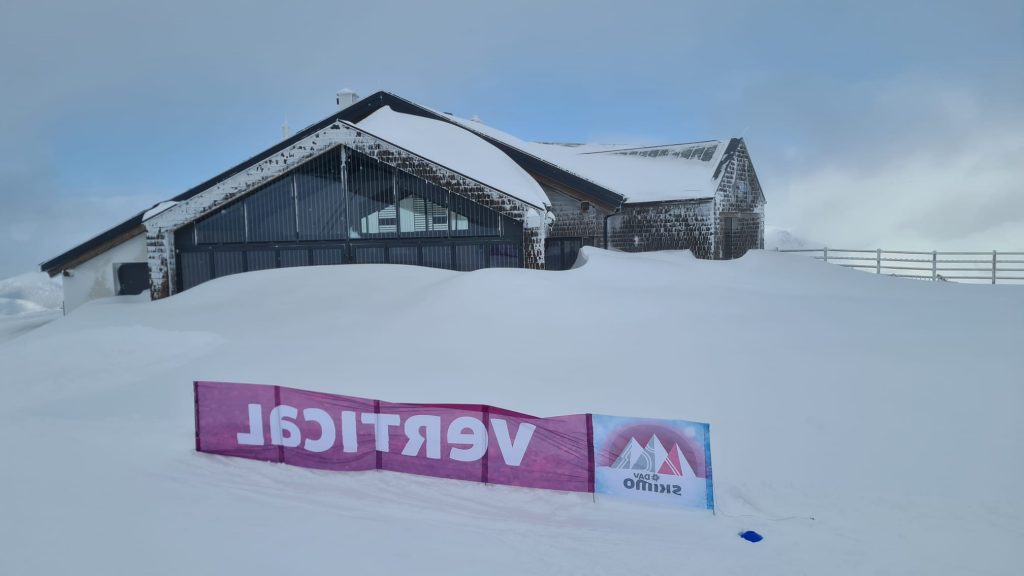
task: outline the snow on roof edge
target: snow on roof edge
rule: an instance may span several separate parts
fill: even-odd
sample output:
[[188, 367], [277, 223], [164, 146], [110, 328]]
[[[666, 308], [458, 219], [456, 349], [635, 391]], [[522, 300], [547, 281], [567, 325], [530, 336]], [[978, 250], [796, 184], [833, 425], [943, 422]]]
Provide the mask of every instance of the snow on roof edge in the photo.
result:
[[625, 203], [665, 202], [675, 200], [692, 200], [714, 197], [721, 176], [715, 177], [714, 172], [720, 164], [731, 138], [706, 140], [682, 143], [642, 146], [625, 144], [615, 145], [613, 149], [584, 152], [576, 152], [577, 156], [609, 154], [629, 150], [664, 148], [709, 143], [718, 143], [715, 152], [711, 159], [705, 163], [709, 176], [707, 184], [697, 189], [684, 189], [677, 192], [645, 195], [631, 192], [611, 183], [602, 181], [593, 174], [588, 174], [576, 167], [569, 166], [564, 162], [537, 153], [536, 146], [560, 147], [568, 151], [596, 144], [583, 144], [572, 146], [561, 144], [545, 144], [526, 141], [484, 123], [465, 119], [452, 114], [433, 111], [450, 119], [466, 130], [479, 135], [496, 139], [534, 158], [622, 196]]
[[[367, 133], [388, 143], [476, 182], [519, 200], [542, 211], [547, 209], [552, 203], [538, 182], [506, 154], [475, 132], [464, 129], [461, 125], [448, 123], [432, 119], [394, 111], [390, 106], [384, 106], [357, 123], [353, 123], [343, 120], [341, 122], [353, 128]], [[403, 133], [390, 130], [381, 130], [385, 126], [371, 119], [385, 117], [390, 115], [392, 120], [399, 120], [415, 124], [420, 124], [419, 128], [436, 126], [446, 130], [450, 127], [452, 131], [448, 135], [463, 134], [480, 142], [476, 150], [491, 158], [476, 158], [495, 161], [499, 155], [504, 166], [490, 166], [500, 171], [505, 170], [505, 174], [491, 174], [489, 178], [479, 172], [483, 167], [475, 165], [468, 169], [457, 166], [458, 162], [452, 162], [450, 158], [439, 158], [442, 154], [432, 154], [436, 148], [428, 150], [422, 141], [417, 141], [423, 134], [412, 132]], [[520, 182], [512, 182], [511, 178], [519, 178]], [[385, 137], [384, 132], [390, 132]]]

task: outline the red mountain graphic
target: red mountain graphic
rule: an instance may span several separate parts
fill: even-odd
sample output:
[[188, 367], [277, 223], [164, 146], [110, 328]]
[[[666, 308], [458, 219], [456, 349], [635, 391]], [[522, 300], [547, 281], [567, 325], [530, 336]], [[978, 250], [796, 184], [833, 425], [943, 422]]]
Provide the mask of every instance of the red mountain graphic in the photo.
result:
[[688, 470], [689, 466], [684, 467], [681, 462], [686, 460], [677, 444], [674, 444], [671, 450], [669, 450], [662, 464], [658, 470], [658, 474], [680, 476], [684, 476], [684, 470]]

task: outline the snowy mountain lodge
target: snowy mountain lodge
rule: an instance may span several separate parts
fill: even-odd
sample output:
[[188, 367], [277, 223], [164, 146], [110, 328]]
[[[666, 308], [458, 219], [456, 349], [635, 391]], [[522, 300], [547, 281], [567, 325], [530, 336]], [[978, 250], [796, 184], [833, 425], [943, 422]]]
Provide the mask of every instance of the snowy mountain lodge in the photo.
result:
[[347, 89], [338, 93], [338, 111], [242, 163], [40, 265], [49, 275], [63, 274], [66, 311], [94, 298], [148, 291], [156, 300], [218, 277], [248, 271], [295, 266], [358, 263], [409, 264], [465, 271], [489, 267], [517, 267], [553, 270], [570, 269], [583, 245], [625, 251], [690, 250], [699, 258], [732, 259], [763, 245], [765, 199], [744, 142], [741, 138], [655, 146], [549, 144], [523, 141], [478, 122], [434, 111], [385, 91], [362, 99]]

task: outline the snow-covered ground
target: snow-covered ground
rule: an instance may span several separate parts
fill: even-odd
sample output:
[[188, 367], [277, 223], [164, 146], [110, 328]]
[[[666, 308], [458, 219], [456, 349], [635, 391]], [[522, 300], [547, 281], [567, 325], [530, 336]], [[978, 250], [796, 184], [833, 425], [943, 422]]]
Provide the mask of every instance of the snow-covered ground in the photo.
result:
[[50, 278], [46, 273], [28, 273], [0, 280], [0, 343], [32, 330], [57, 318], [62, 314], [63, 293], [60, 278]]
[[[755, 251], [736, 261], [699, 261], [682, 252], [632, 255], [585, 249], [586, 264], [571, 271], [485, 270], [469, 273], [383, 265], [280, 269], [226, 277], [157, 303], [115, 298], [89, 303], [68, 316], [0, 345], [0, 435], [6, 440], [0, 478], [0, 574], [436, 574], [1019, 574], [1024, 566], [1019, 544], [1024, 535], [1024, 427], [1020, 351], [1024, 336], [1024, 289], [918, 282], [864, 274], [789, 254]], [[658, 509], [600, 497], [442, 480], [384, 472], [334, 473], [194, 453], [192, 383], [196, 379], [267, 383], [401, 401], [486, 403], [540, 415], [586, 412], [710, 421], [718, 514]], [[735, 536], [750, 528], [766, 538], [755, 545]]]

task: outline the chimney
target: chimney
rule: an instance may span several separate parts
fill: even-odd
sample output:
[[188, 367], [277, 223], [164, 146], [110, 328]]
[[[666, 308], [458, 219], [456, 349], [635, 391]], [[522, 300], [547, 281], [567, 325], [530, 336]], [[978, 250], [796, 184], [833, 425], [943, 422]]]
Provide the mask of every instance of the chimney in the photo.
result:
[[337, 92], [336, 98], [336, 102], [339, 110], [345, 109], [358, 101], [360, 97], [355, 92], [347, 88]]

